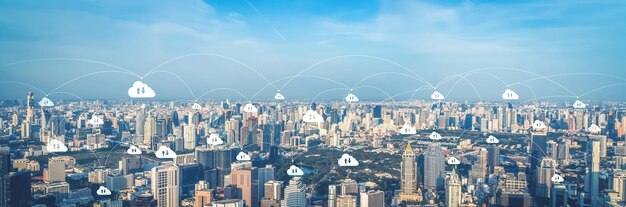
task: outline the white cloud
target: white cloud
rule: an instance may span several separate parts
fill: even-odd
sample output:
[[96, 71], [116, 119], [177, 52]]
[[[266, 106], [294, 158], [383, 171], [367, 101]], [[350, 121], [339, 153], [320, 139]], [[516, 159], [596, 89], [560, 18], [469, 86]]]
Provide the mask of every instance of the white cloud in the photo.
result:
[[104, 124], [104, 123], [103, 119], [98, 116], [94, 115], [91, 116], [93, 117], [89, 120], [89, 124], [96, 126], [98, 126]]
[[224, 143], [222, 139], [220, 138], [218, 134], [211, 134], [207, 140], [207, 144], [215, 146], [216, 145], [220, 145]]
[[506, 89], [504, 93], [502, 95], [502, 99], [507, 100], [517, 100], [519, 99], [519, 95], [514, 91], [510, 89]]
[[580, 100], [576, 100], [573, 104], [573, 107], [577, 109], [582, 109], [586, 108], [587, 105], [581, 101]]
[[595, 124], [591, 124], [589, 128], [588, 129], [589, 132], [597, 134], [601, 132], [601, 128], [597, 125]]
[[303, 121], [307, 123], [317, 123], [322, 122], [324, 121], [322, 116], [317, 113], [316, 111], [312, 110], [308, 110], [303, 116]]
[[128, 95], [132, 98], [154, 98], [156, 95], [155, 91], [152, 88], [140, 81], [137, 81], [133, 83], [133, 84], [128, 90]]
[[439, 133], [435, 132], [432, 132], [429, 136], [430, 139], [433, 140], [438, 140], [442, 139], [442, 137]]
[[486, 139], [487, 144], [488, 143], [491, 144], [495, 144], [499, 143], [499, 140], [495, 137], [491, 135]]
[[416, 129], [412, 127], [412, 126], [408, 124], [404, 124], [402, 128], [398, 131], [401, 133], [399, 134], [408, 135], [416, 134]]
[[359, 98], [355, 95], [351, 93], [349, 93], [345, 98], [346, 101], [349, 102], [358, 102], [359, 100]]
[[200, 104], [196, 103], [195, 102], [192, 106], [192, 109], [197, 110], [201, 110], [202, 108], [202, 106]]
[[542, 130], [546, 128], [547, 127], [544, 122], [537, 120], [535, 120], [532, 126], [532, 129], [535, 130]]
[[247, 113], [256, 113], [258, 111], [257, 107], [256, 107], [252, 104], [251, 103], [247, 103], [244, 107], [243, 105], [243, 111]]
[[460, 162], [457, 158], [453, 157], [449, 157], [447, 160], [447, 163], [450, 165], [456, 165], [460, 164]]
[[274, 97], [275, 100], [284, 100], [285, 99], [284, 95], [280, 93], [276, 93]]
[[346, 167], [354, 167], [359, 165], [359, 162], [352, 156], [348, 154], [343, 154], [339, 160], [338, 158], [338, 162], [339, 166]]
[[49, 152], [66, 152], [68, 151], [68, 147], [62, 142], [56, 139], [51, 139], [48, 144], [47, 143], [46, 150]]
[[157, 158], [164, 159], [173, 159], [177, 156], [175, 152], [168, 147], [166, 146], [161, 146], [156, 152], [155, 150], [155, 155]]
[[107, 188], [104, 186], [100, 186], [97, 191], [96, 190], [97, 195], [111, 195], [111, 191]]
[[444, 99], [444, 95], [437, 91], [434, 91], [431, 95], [431, 99], [436, 100], [442, 100]]
[[551, 181], [554, 182], [559, 182], [559, 183], [564, 181], [563, 177], [557, 174], [555, 174], [551, 177]]
[[304, 174], [304, 172], [298, 167], [294, 165], [291, 165], [289, 169], [287, 170], [287, 174], [290, 176], [303, 176]]
[[127, 150], [127, 154], [134, 155], [138, 155], [142, 154], [141, 148], [140, 150], [137, 146], [133, 145], [131, 145]]
[[45, 107], [50, 107], [54, 106], [54, 104], [51, 100], [46, 97], [43, 97], [38, 103], [40, 106]]
[[239, 153], [236, 157], [237, 160], [240, 161], [250, 161], [251, 159], [251, 158], [247, 153], [243, 152], [239, 152]]

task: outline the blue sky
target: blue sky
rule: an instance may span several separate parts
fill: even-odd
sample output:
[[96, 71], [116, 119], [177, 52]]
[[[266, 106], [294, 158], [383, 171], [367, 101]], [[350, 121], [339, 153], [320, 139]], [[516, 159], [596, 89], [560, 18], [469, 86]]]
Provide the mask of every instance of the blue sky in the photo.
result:
[[[508, 84], [535, 78], [536, 80], [510, 86], [518, 91], [525, 101], [534, 97], [585, 96], [580, 99], [624, 100], [626, 96], [622, 95], [626, 74], [626, 43], [623, 37], [626, 32], [626, 1], [474, 1], [333, 1], [327, 0], [265, 1], [251, 0], [213, 1], [8, 1], [0, 0], [0, 98], [23, 97], [26, 90], [35, 90], [17, 82], [33, 85], [47, 93], [60, 91], [51, 98], [62, 98], [71, 93], [84, 98], [126, 98], [125, 90], [138, 78], [131, 75], [115, 72], [118, 68], [83, 61], [67, 60], [71, 58], [97, 61], [119, 66], [142, 76], [163, 62], [185, 54], [208, 53], [213, 55], [185, 57], [161, 66], [156, 73], [144, 78], [145, 82], [154, 87], [159, 99], [195, 99], [205, 92], [219, 88], [230, 88], [208, 93], [207, 98], [238, 97], [229, 89], [237, 90], [249, 98], [269, 83], [264, 78], [234, 60], [253, 68], [271, 81], [294, 75], [306, 68], [321, 61], [328, 60], [302, 73], [308, 77], [296, 78], [282, 89], [287, 98], [341, 98], [346, 91], [337, 90], [319, 94], [326, 90], [345, 87], [328, 79], [356, 88], [359, 81], [373, 74], [384, 73], [363, 81], [355, 92], [362, 97], [378, 99], [419, 88], [424, 83], [400, 74], [417, 74], [432, 86], [448, 77], [480, 68], [495, 67], [516, 68], [485, 70], [443, 83], [437, 88], [452, 99], [497, 99]], [[566, 73], [601, 73], [606, 75], [577, 75], [555, 76], [550, 79], [536, 79], [536, 75], [556, 75]], [[276, 90], [270, 86], [256, 97], [271, 98]], [[433, 89], [417, 91], [415, 98], [427, 99]], [[90, 73], [98, 73], [68, 83], [71, 79]], [[286, 79], [275, 83], [281, 89]], [[407, 99], [411, 92], [397, 97]], [[33, 61], [29, 59], [64, 58]], [[192, 92], [180, 80], [184, 80]]]

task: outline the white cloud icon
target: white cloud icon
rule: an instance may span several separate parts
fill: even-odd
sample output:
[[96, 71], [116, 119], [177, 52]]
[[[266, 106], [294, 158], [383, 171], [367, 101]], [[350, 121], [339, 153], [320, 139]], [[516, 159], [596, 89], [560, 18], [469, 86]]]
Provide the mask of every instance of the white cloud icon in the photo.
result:
[[103, 186], [100, 186], [96, 193], [98, 194], [96, 195], [111, 195], [111, 191], [107, 188]]
[[599, 133], [601, 132], [601, 128], [597, 125], [595, 124], [591, 124], [591, 125], [588, 129], [589, 132], [594, 133]]
[[442, 100], [444, 99], [444, 95], [437, 91], [434, 91], [431, 95], [431, 99], [436, 100]]
[[249, 103], [247, 103], [244, 107], [244, 109], [243, 107], [244, 112], [249, 113], [254, 113], [258, 111], [258, 110], [253, 104]]
[[545, 129], [546, 127], [545, 123], [541, 121], [537, 120], [536, 119], [534, 123], [533, 123], [532, 127], [534, 130], [538, 130]]
[[195, 102], [192, 106], [192, 109], [197, 110], [201, 110], [202, 108], [202, 106], [200, 104], [196, 103]]
[[133, 83], [133, 84], [128, 90], [128, 95], [132, 98], [152, 98], [156, 96], [156, 94], [154, 90], [146, 84], [140, 81], [137, 81]]
[[447, 160], [447, 163], [450, 165], [456, 165], [460, 164], [460, 162], [457, 158], [453, 157], [449, 157]]
[[67, 152], [68, 150], [67, 146], [64, 145], [64, 143], [56, 139], [51, 139], [49, 143], [47, 144], [46, 149], [49, 152]]
[[579, 100], [576, 100], [573, 105], [574, 108], [578, 109], [582, 109], [586, 108], [586, 104]]
[[519, 95], [514, 91], [510, 89], [506, 89], [502, 95], [502, 98], [505, 100], [515, 100], [519, 99]]
[[343, 154], [339, 160], [338, 159], [338, 164], [343, 167], [354, 167], [359, 165], [359, 163], [355, 158], [348, 154]]
[[139, 155], [143, 153], [142, 152], [137, 146], [133, 145], [131, 145], [127, 151], [127, 154], [135, 155]]
[[551, 177], [551, 181], [554, 182], [559, 182], [559, 183], [564, 181], [563, 177], [557, 174], [555, 174]]
[[414, 128], [410, 125], [409, 124], [405, 124], [400, 130], [400, 134], [407, 135], [409, 135], [416, 134], [416, 129]]
[[486, 140], [487, 143], [491, 144], [495, 144], [499, 143], [499, 140], [495, 137], [490, 135]]
[[207, 140], [207, 144], [215, 146], [216, 145], [220, 145], [224, 143], [222, 139], [221, 138], [220, 139], [218, 134], [211, 134]]
[[317, 123], [322, 122], [324, 121], [322, 116], [317, 113], [316, 111], [312, 110], [308, 110], [303, 116], [303, 121], [309, 123]]
[[304, 174], [304, 172], [298, 167], [294, 165], [291, 165], [289, 169], [287, 170], [287, 174], [290, 176], [303, 176]]
[[285, 99], [284, 95], [280, 93], [276, 93], [274, 97], [276, 100], [284, 100]]
[[54, 104], [51, 100], [46, 97], [43, 97], [38, 103], [40, 106], [45, 107], [50, 107], [54, 106]]
[[355, 95], [351, 93], [349, 93], [345, 98], [346, 101], [349, 102], [358, 102], [359, 100], [359, 98]]
[[168, 147], [166, 146], [161, 146], [156, 152], [155, 150], [155, 155], [157, 158], [166, 159], [172, 159], [176, 157], [177, 156], [175, 152]]
[[435, 132], [432, 132], [429, 137], [431, 140], [438, 140], [442, 139], [442, 137], [439, 133]]
[[93, 125], [102, 125], [104, 123], [103, 119], [98, 116], [94, 115], [92, 115], [91, 119], [89, 121], [90, 124]]
[[243, 152], [239, 152], [239, 153], [236, 157], [237, 160], [240, 161], [250, 161], [251, 159], [249, 155], [247, 153]]

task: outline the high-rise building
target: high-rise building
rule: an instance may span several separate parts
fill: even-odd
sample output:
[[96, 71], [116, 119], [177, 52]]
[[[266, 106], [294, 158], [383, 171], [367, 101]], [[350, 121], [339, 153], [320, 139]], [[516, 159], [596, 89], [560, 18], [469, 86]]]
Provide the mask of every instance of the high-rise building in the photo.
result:
[[31, 206], [32, 193], [31, 178], [32, 175], [30, 171], [20, 171], [11, 174], [10, 183], [11, 190], [10, 191], [10, 206]]
[[418, 186], [418, 172], [416, 159], [416, 155], [411, 146], [409, 142], [402, 156], [401, 169], [401, 177], [400, 184], [401, 186], [399, 200], [402, 201], [420, 201], [423, 199], [420, 188]]
[[197, 134], [196, 128], [195, 125], [191, 124], [187, 124], [189, 125], [183, 125], [183, 131], [184, 149], [187, 150], [194, 150], [196, 146]]
[[165, 163], [151, 169], [151, 188], [153, 195], [158, 207], [178, 207], [180, 199], [179, 195], [180, 191], [180, 177], [178, 167], [170, 163]]
[[537, 171], [537, 175], [536, 192], [536, 197], [535, 201], [541, 206], [547, 205], [549, 204], [550, 192], [552, 187], [552, 183], [551, 178], [556, 173], [557, 165], [557, 161], [549, 157], [544, 157], [540, 163], [540, 167]]
[[610, 181], [610, 186], [613, 190], [617, 192], [617, 197], [619, 202], [626, 202], [626, 171], [622, 170], [620, 170], [615, 172], [612, 176], [612, 179], [608, 180]]
[[265, 193], [265, 183], [271, 180], [274, 180], [274, 169], [272, 165], [266, 165], [265, 167], [257, 169], [258, 175], [258, 197], [259, 199], [264, 197]]
[[586, 153], [587, 161], [586, 165], [587, 167], [587, 171], [586, 175], [587, 177], [585, 185], [585, 189], [589, 196], [591, 206], [598, 206], [600, 201], [599, 188], [600, 161], [600, 154], [601, 144], [599, 139], [589, 138], [587, 145], [587, 155]]
[[66, 174], [65, 169], [66, 171], [66, 160], [62, 157], [52, 157], [48, 159], [48, 168], [45, 169], [44, 174], [44, 180], [48, 182], [63, 181], [65, 181]]
[[211, 189], [203, 189], [195, 191], [195, 200], [194, 207], [202, 207], [209, 206], [213, 201], [213, 193]]
[[529, 188], [529, 192], [531, 192], [531, 196], [535, 195], [536, 189], [535, 191], [537, 180], [536, 176], [537, 174], [537, 170], [541, 161], [545, 155], [547, 140], [547, 136], [546, 132], [531, 132], [531, 136], [528, 143], [528, 148], [530, 152], [529, 160], [530, 164], [530, 170], [528, 178], [528, 182], [530, 183]]
[[339, 207], [357, 207], [357, 197], [354, 195], [339, 195], [336, 200], [336, 206]]
[[11, 162], [10, 153], [4, 152], [0, 152], [0, 207], [6, 207], [10, 206], [11, 202], [10, 200], [11, 190], [13, 190], [10, 185], [11, 183], [10, 172], [12, 167], [11, 166]]
[[282, 190], [283, 182], [281, 181], [270, 180], [264, 184], [264, 194], [263, 198], [278, 201], [282, 200]]
[[335, 185], [329, 185], [328, 188], [328, 202], [327, 206], [330, 207], [336, 207], [337, 190], [337, 186]]
[[154, 144], [153, 136], [156, 135], [156, 123], [155, 118], [149, 115], [145, 118], [143, 130], [143, 141], [144, 145], [152, 147], [155, 143]]
[[285, 197], [281, 206], [306, 206], [307, 204], [306, 200], [305, 185], [301, 182], [300, 177], [294, 177], [289, 181], [289, 185], [285, 187], [284, 191], [284, 195]]
[[462, 195], [461, 188], [461, 183], [459, 178], [456, 172], [456, 170], [452, 170], [454, 171], [448, 176], [446, 180], [445, 191], [445, 202], [447, 207], [459, 207], [461, 204]]
[[360, 195], [360, 207], [376, 207], [385, 206], [384, 201], [385, 195], [383, 191], [368, 191], [366, 192], [361, 192]]
[[487, 147], [488, 157], [487, 163], [488, 167], [488, 174], [493, 174], [495, 170], [495, 166], [496, 167], [500, 165], [500, 148], [494, 145], [491, 145]]
[[568, 195], [569, 197], [568, 189], [565, 185], [561, 184], [556, 184], [552, 186], [550, 204], [551, 207], [568, 207]]
[[27, 95], [27, 111], [26, 120], [30, 121], [28, 122], [33, 122], [34, 120], [34, 107], [35, 105], [34, 96], [33, 92], [31, 92], [29, 91]]
[[258, 172], [257, 168], [253, 167], [247, 167], [245, 168], [237, 169], [233, 169], [230, 174], [230, 184], [235, 185], [241, 190], [242, 198], [244, 201], [246, 206], [259, 206], [259, 192], [258, 194], [259, 187]]
[[[438, 142], [429, 144], [424, 153], [424, 188], [430, 190], [435, 191], [442, 190], [444, 186], [445, 164], [445, 159], [443, 150]], [[486, 162], [486, 155], [485, 157], [485, 164]]]

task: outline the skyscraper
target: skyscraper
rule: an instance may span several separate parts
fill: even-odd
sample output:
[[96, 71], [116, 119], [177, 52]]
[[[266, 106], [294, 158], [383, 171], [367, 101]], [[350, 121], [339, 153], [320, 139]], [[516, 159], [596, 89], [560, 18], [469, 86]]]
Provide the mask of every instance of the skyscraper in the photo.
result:
[[10, 191], [11, 193], [10, 179], [11, 161], [10, 154], [7, 152], [0, 152], [0, 207], [6, 207], [10, 206]]
[[433, 191], [442, 190], [444, 186], [445, 164], [445, 159], [443, 150], [439, 143], [430, 143], [424, 153], [424, 188]]
[[601, 144], [599, 139], [589, 138], [587, 145], [587, 164], [586, 162], [587, 168], [587, 174], [586, 172], [587, 179], [584, 179], [589, 183], [585, 183], [585, 186], [590, 186], [585, 188], [588, 192], [591, 206], [598, 206], [600, 201], [599, 190], [599, 185], [600, 163], [600, 150]]
[[488, 159], [487, 163], [488, 167], [488, 172], [489, 174], [493, 174], [495, 170], [495, 166], [496, 167], [500, 165], [500, 148], [494, 145], [491, 145], [487, 147], [488, 155]]
[[336, 206], [337, 190], [337, 186], [335, 185], [329, 185], [328, 188], [328, 207], [334, 207]]
[[411, 146], [409, 142], [402, 156], [401, 169], [401, 177], [400, 184], [401, 186], [399, 199], [402, 201], [420, 201], [423, 199], [421, 194], [421, 190], [419, 189], [417, 181], [418, 175], [416, 157], [416, 155]]
[[180, 177], [178, 167], [168, 162], [156, 167], [151, 169], [151, 188], [153, 195], [158, 207], [178, 207], [179, 205], [180, 181]]
[[461, 184], [458, 176], [455, 169], [453, 172], [448, 176], [446, 180], [445, 191], [445, 198], [446, 196], [445, 202], [447, 207], [459, 207], [461, 203]]
[[528, 186], [532, 196], [535, 196], [535, 190], [537, 181], [537, 170], [541, 161], [545, 155], [547, 140], [547, 134], [544, 132], [531, 132], [531, 136], [528, 143], [528, 146], [530, 153], [529, 159], [530, 163], [530, 173], [528, 177], [528, 182], [531, 184]]
[[197, 133], [195, 125], [191, 124], [186, 124], [188, 125], [183, 125], [183, 131], [184, 149], [187, 150], [194, 150], [196, 146]]
[[65, 170], [66, 170], [65, 158], [64, 160], [62, 157], [52, 157], [48, 159], [48, 168], [45, 169], [44, 176], [44, 180], [48, 182], [63, 181], [65, 181], [66, 174]]
[[289, 185], [285, 187], [284, 192], [285, 200], [284, 198], [283, 204], [285, 204], [280, 206], [306, 206], [307, 203], [306, 200], [305, 185], [301, 182], [300, 177], [294, 177], [289, 181]]
[[240, 189], [242, 194], [242, 198], [247, 206], [251, 206], [254, 207], [259, 206], [259, 192], [258, 194], [259, 187], [258, 172], [257, 168], [253, 167], [237, 169], [233, 169], [230, 174], [230, 184], [235, 185]]
[[368, 191], [366, 192], [361, 192], [360, 195], [360, 207], [376, 207], [385, 206], [384, 201], [385, 195], [383, 191]]
[[550, 192], [552, 187], [552, 183], [551, 178], [556, 172], [557, 164], [556, 160], [549, 157], [544, 157], [540, 163], [540, 167], [537, 171], [537, 175], [536, 176], [537, 180], [536, 187], [536, 197], [535, 201], [541, 206], [547, 205], [549, 204]]

